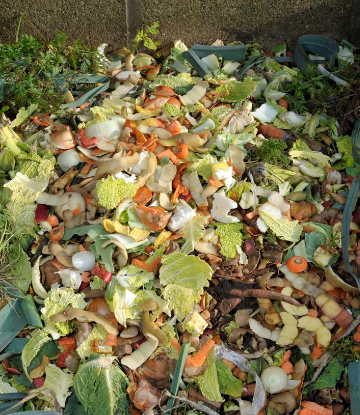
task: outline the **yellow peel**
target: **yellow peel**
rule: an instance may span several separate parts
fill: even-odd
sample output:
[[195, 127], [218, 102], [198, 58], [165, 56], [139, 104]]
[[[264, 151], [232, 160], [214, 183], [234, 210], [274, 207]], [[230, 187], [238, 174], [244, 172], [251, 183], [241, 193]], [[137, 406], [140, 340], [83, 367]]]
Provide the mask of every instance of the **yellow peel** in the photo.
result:
[[293, 343], [298, 334], [297, 324], [297, 320], [290, 313], [284, 312], [280, 312], [280, 316], [284, 325], [280, 334], [280, 337], [277, 342], [278, 345], [283, 346], [289, 345]]
[[155, 249], [156, 248], [157, 248], [161, 245], [171, 236], [172, 232], [163, 230], [157, 237], [154, 242]]
[[103, 226], [107, 232], [112, 233], [116, 232], [115, 231], [115, 226], [112, 220], [108, 219], [103, 219]]
[[331, 334], [329, 330], [325, 327], [320, 319], [308, 316], [303, 316], [298, 321], [298, 327], [306, 330], [315, 333], [317, 337], [317, 343], [322, 346], [327, 347], [331, 340]]
[[[309, 311], [307, 307], [305, 305], [297, 306], [292, 305], [284, 302], [280, 302], [285, 311], [292, 315], [301, 316], [307, 315]], [[290, 287], [286, 287], [282, 289], [281, 294], [288, 295], [286, 296], [291, 296], [294, 290]]]
[[134, 240], [138, 242], [143, 240], [147, 238], [150, 234], [150, 231], [145, 230], [134, 227], [129, 234], [129, 237], [133, 238]]

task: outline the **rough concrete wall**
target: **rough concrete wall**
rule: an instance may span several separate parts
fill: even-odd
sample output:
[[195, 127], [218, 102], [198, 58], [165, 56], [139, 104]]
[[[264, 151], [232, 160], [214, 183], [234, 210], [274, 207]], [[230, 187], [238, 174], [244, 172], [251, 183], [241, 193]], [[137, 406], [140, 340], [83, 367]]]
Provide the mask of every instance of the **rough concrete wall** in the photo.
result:
[[[87, 43], [95, 45], [106, 41], [112, 48], [122, 47], [128, 42], [141, 22], [147, 25], [159, 20], [161, 28], [160, 38], [164, 47], [176, 39], [181, 39], [188, 45], [195, 43], [210, 44], [218, 38], [228, 41], [239, 40], [245, 43], [255, 41], [263, 44], [268, 48], [284, 40], [293, 45], [302, 34], [322, 34], [339, 39], [350, 38], [354, 41], [359, 40], [349, 32], [359, 28], [352, 18], [352, 4], [358, 0], [86, 0], [40, 0], [36, 1], [24, 0], [2, 0], [0, 11], [0, 41], [14, 41], [20, 11], [34, 23], [40, 32], [48, 39], [52, 39], [56, 30], [66, 31], [72, 38], [83, 38]], [[29, 22], [23, 18], [20, 33], [38, 34]]]

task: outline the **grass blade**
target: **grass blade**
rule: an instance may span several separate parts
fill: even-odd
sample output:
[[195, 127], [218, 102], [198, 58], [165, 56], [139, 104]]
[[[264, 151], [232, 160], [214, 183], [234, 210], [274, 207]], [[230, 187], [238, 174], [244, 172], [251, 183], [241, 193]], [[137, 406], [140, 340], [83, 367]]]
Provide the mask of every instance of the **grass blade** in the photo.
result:
[[[190, 343], [187, 343], [182, 346], [175, 370], [175, 371], [170, 391], [173, 396], [177, 395], [181, 378], [185, 364], [186, 359], [189, 351]], [[174, 406], [175, 398], [170, 397], [167, 402], [166, 411], [165, 415], [170, 415], [173, 407]]]

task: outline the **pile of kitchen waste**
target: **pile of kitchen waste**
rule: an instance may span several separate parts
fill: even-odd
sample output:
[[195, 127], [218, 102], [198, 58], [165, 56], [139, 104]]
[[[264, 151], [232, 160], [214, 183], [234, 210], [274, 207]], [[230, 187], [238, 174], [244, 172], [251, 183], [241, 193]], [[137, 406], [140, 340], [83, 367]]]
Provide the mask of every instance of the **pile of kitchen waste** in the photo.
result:
[[[3, 114], [1, 124], [1, 260], [2, 306], [15, 297], [25, 297], [39, 314], [39, 322], [23, 329], [15, 340], [22, 340], [23, 348], [2, 355], [0, 408], [7, 413], [29, 410], [49, 410], [65, 414], [157, 414], [326, 415], [351, 413], [347, 364], [360, 356], [360, 332], [355, 331], [360, 305], [359, 290], [343, 259], [342, 218], [350, 187], [359, 170], [353, 155], [351, 129], [333, 114], [336, 98], [350, 93], [357, 80], [357, 57], [348, 42], [341, 45], [332, 66], [321, 56], [307, 55], [314, 63], [314, 73], [307, 79], [281, 44], [273, 53], [265, 53], [259, 45], [247, 45], [244, 63], [223, 59], [219, 53], [208, 53], [193, 65], [186, 45], [177, 41], [165, 59], [142, 53], [125, 53], [112, 59], [99, 48], [104, 75], [111, 81], [109, 87], [77, 106], [77, 96], [67, 89], [62, 107], [49, 113], [40, 113], [37, 104], [20, 110], [13, 118]], [[360, 207], [354, 207], [346, 246], [353, 273], [360, 276]], [[300, 101], [298, 90], [308, 83], [302, 93], [332, 91], [332, 102]], [[223, 45], [217, 41], [214, 51]]]

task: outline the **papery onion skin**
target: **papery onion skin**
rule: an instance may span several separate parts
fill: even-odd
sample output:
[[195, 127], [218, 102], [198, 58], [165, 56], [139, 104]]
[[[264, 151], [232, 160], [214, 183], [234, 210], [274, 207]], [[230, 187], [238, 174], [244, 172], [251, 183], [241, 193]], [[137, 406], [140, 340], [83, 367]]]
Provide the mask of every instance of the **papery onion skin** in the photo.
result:
[[84, 272], [86, 271], [90, 271], [93, 267], [95, 264], [95, 257], [93, 253], [89, 251], [82, 251], [84, 252], [79, 252], [73, 255], [72, 258], [72, 262], [74, 267], [79, 270]]

